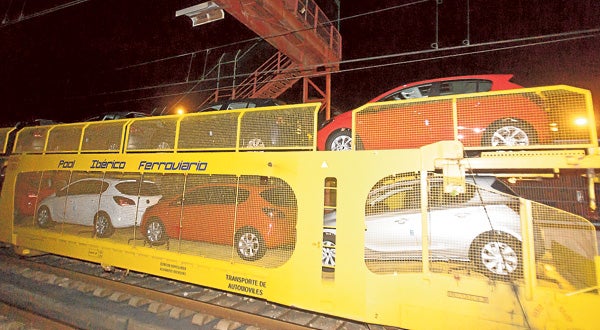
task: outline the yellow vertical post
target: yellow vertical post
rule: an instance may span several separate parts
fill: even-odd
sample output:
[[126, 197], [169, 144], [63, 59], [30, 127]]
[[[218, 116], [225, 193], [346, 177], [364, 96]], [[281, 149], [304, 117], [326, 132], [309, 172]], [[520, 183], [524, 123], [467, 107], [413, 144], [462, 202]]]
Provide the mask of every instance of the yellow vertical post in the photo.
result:
[[[532, 205], [531, 201], [520, 198], [520, 217], [521, 227], [522, 245], [523, 271], [525, 286], [525, 297], [528, 301], [533, 299], [533, 294], [537, 276], [536, 272], [535, 255], [535, 247], [534, 234], [532, 219]], [[542, 244], [542, 242], [537, 242], [538, 244]]]
[[429, 272], [429, 248], [428, 211], [427, 213], [428, 205], [428, 188], [427, 190], [428, 181], [427, 183], [428, 174], [426, 170], [421, 170], [420, 175], [420, 194], [421, 224], [422, 228], [421, 232], [422, 252], [422, 256], [423, 272], [427, 275]]

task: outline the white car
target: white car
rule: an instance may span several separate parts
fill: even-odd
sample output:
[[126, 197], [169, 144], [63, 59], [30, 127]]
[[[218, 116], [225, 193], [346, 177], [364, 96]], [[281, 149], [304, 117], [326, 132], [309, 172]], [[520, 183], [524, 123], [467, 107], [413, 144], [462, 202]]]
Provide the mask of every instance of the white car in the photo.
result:
[[[429, 260], [452, 260], [474, 262], [475, 269], [493, 277], [504, 278], [522, 273], [522, 259], [518, 199], [467, 183], [467, 192], [456, 196], [441, 193], [441, 182], [430, 182], [428, 219], [429, 235]], [[399, 182], [374, 189], [367, 198], [367, 214], [365, 218], [366, 229], [364, 238], [365, 260], [422, 260], [422, 233], [419, 191], [419, 180]], [[323, 271], [331, 270], [335, 265], [336, 211], [324, 216], [323, 251]], [[536, 255], [543, 254], [543, 244], [536, 244]], [[540, 238], [541, 233], [537, 232], [536, 239]], [[394, 205], [402, 207], [389, 207]]]
[[37, 212], [36, 219], [38, 226], [45, 228], [51, 226], [53, 222], [77, 224], [88, 226], [94, 226], [95, 235], [99, 237], [108, 237], [112, 235], [115, 228], [122, 228], [134, 226], [139, 224], [146, 209], [155, 204], [161, 199], [162, 195], [157, 185], [150, 181], [142, 181], [131, 179], [124, 180], [104, 178], [86, 178], [72, 182], [48, 197], [41, 202]]

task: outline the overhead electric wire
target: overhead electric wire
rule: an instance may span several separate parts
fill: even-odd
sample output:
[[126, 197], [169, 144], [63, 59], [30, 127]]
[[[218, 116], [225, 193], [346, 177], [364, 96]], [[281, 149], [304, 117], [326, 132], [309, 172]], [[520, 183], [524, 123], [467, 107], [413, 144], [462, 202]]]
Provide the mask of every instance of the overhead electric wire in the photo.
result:
[[[26, 16], [20, 16], [17, 20], [11, 21], [3, 20], [1, 25], [0, 23], [0, 28], [2, 28], [22, 22], [30, 19], [39, 17], [48, 14], [77, 5], [78, 5], [86, 2], [90, 0], [76, 0], [60, 5], [55, 6], [44, 10], [42, 10]], [[6, 17], [8, 17], [8, 10], [10, 10], [9, 6], [6, 13]], [[25, 1], [22, 6], [25, 7]]]
[[[338, 63], [327, 63], [330, 64], [346, 64], [375, 61], [401, 57], [446, 52], [450, 51], [477, 48], [486, 46], [503, 45], [509, 43], [521, 42], [537, 40], [541, 41], [490, 49], [475, 50], [453, 54], [406, 60], [374, 65], [369, 65], [339, 70], [331, 74], [336, 74], [393, 66], [435, 60], [492, 52], [529, 47], [581, 39], [597, 37], [600, 36], [600, 28], [594, 29], [546, 35], [489, 42], [432, 49], [359, 58], [339, 61]], [[203, 79], [180, 82], [163, 84], [88, 95], [84, 97], [113, 95], [117, 94], [170, 87], [174, 87], [180, 85], [195, 84], [194, 88], [201, 82], [217, 81], [217, 78], [207, 78]], [[107, 102], [107, 104], [115, 104], [167, 97], [185, 95], [191, 92], [205, 92], [214, 90], [214, 87], [209, 89], [195, 90], [177, 93], [173, 93], [111, 102]], [[314, 76], [314, 74], [302, 74], [296, 77], [302, 78]], [[235, 77], [245, 78], [252, 74], [242, 74]], [[226, 79], [233, 78], [233, 76], [224, 76], [220, 79]], [[237, 85], [235, 86], [225, 86], [225, 88], [239, 87], [244, 85]], [[552, 38], [552, 40], [540, 40]]]

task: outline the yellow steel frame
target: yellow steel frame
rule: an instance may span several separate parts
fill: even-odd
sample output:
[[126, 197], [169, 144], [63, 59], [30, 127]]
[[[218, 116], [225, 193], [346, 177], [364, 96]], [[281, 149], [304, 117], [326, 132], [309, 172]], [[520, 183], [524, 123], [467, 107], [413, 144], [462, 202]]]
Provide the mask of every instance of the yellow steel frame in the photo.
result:
[[[597, 287], [578, 290], [537, 285], [536, 273], [542, 271], [551, 274], [552, 269], [540, 269], [532, 259], [533, 243], [529, 201], [521, 200], [521, 211], [524, 259], [524, 279], [511, 282], [503, 282], [469, 274], [432, 272], [425, 261], [420, 272], [376, 274], [367, 269], [362, 256], [364, 252], [364, 200], [375, 182], [390, 174], [411, 172], [420, 173], [435, 172], [444, 173], [452, 183], [459, 182], [466, 171], [492, 174], [510, 169], [512, 173], [531, 169], [555, 173], [565, 169], [600, 168], [600, 152], [592, 145], [582, 151], [519, 151], [488, 155], [464, 160], [462, 144], [455, 141], [445, 141], [417, 149], [344, 152], [230, 152], [108, 153], [100, 155], [110, 161], [125, 162], [123, 170], [103, 169], [104, 172], [164, 173], [164, 170], [146, 170], [139, 167], [140, 161], [159, 162], [202, 161], [207, 163], [205, 174], [255, 175], [281, 178], [291, 186], [297, 198], [298, 212], [296, 245], [290, 259], [279, 267], [269, 268], [238, 260], [219, 260], [162, 250], [139, 244], [121, 244], [108, 240], [55, 233], [36, 228], [16, 228], [13, 223], [15, 186], [20, 172], [59, 170], [60, 161], [74, 161], [69, 171], [90, 171], [91, 163], [100, 156], [96, 153], [48, 154], [20, 154], [10, 156], [0, 202], [0, 240], [15, 246], [22, 251], [37, 250], [167, 277], [240, 293], [283, 304], [371, 323], [407, 328], [442, 329], [458, 327], [485, 328], [593, 328], [600, 323], [600, 315], [594, 311], [600, 303]], [[348, 219], [337, 223], [336, 265], [334, 277], [324, 276], [321, 265], [324, 198], [324, 183], [327, 178], [337, 178], [337, 219]], [[595, 256], [596, 284], [600, 283], [600, 257]], [[171, 173], [187, 174], [182, 169]]]

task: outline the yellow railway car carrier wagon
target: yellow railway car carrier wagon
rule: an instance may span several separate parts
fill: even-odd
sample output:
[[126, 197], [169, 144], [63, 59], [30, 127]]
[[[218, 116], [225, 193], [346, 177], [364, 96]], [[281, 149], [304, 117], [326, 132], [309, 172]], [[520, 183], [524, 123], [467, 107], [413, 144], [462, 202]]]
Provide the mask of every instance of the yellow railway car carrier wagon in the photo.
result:
[[[587, 185], [581, 187], [593, 210], [595, 171], [600, 165], [595, 128], [569, 126], [570, 116], [576, 113], [594, 123], [590, 92], [567, 86], [558, 86], [499, 93], [503, 99], [515, 95], [535, 98], [551, 119], [546, 136], [556, 133], [559, 138], [524, 146], [465, 150], [459, 137], [412, 149], [316, 152], [318, 104], [289, 105], [234, 111], [69, 124], [20, 129], [11, 152], [6, 152], [5, 173], [0, 200], [0, 239], [23, 253], [46, 252], [195, 283], [309, 310], [375, 324], [407, 328], [593, 328], [600, 324], [598, 287], [600, 266], [595, 228], [585, 217], [538, 202], [499, 189], [498, 183], [515, 178], [519, 180], [551, 179], [566, 171], [578, 173]], [[354, 111], [354, 132], [380, 134], [387, 128], [368, 127], [369, 114], [408, 106], [402, 103], [371, 104]], [[461, 102], [457, 95], [441, 103]], [[457, 106], [444, 109], [457, 117]], [[0, 130], [6, 140], [13, 129]], [[464, 157], [474, 150], [477, 157]]]

